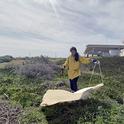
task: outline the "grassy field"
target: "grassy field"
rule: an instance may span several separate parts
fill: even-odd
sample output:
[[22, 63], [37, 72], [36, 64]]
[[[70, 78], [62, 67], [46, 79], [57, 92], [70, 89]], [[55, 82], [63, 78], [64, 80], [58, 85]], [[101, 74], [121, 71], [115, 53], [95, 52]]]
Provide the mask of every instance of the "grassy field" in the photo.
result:
[[[69, 89], [68, 81], [66, 72], [62, 75], [56, 75], [52, 80], [47, 80], [40, 78], [31, 78], [16, 74], [9, 70], [5, 69], [3, 65], [12, 63], [17, 64], [22, 64], [22, 61], [14, 60], [8, 63], [4, 63], [0, 64], [1, 69], [0, 70], [0, 101], [5, 103], [5, 100], [9, 104], [13, 106], [18, 106], [22, 111], [18, 119], [21, 124], [124, 124], [124, 68], [124, 58], [118, 58], [104, 58], [100, 59], [103, 73], [103, 81], [105, 85], [101, 90], [96, 93], [94, 93], [90, 99], [82, 101], [77, 101], [72, 103], [60, 104], [49, 107], [42, 108], [39, 106], [41, 102], [44, 93], [49, 89]], [[94, 75], [92, 80], [89, 84], [89, 80], [91, 76], [91, 73], [82, 73], [78, 83], [79, 84], [79, 88], [83, 88], [89, 86], [93, 86], [93, 85], [101, 83], [100, 76], [98, 75]], [[63, 59], [59, 59], [53, 62], [57, 64], [62, 64], [64, 60]], [[90, 70], [92, 68], [92, 64], [91, 66], [82, 67], [82, 69]], [[98, 73], [98, 68], [96, 68], [96, 73]]]

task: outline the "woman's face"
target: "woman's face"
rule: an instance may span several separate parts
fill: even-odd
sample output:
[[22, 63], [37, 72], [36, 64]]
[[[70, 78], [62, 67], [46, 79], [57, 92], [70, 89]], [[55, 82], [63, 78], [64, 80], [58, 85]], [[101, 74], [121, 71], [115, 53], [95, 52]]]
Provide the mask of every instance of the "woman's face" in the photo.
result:
[[75, 50], [71, 50], [71, 55], [74, 56], [75, 56], [76, 52]]

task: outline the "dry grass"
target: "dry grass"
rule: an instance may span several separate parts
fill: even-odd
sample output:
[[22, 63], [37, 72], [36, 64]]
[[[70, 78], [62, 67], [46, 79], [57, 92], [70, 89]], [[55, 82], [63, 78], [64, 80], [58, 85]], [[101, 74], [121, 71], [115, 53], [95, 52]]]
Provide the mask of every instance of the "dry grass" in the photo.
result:
[[21, 114], [21, 109], [17, 107], [12, 107], [7, 103], [3, 102], [3, 104], [1, 101], [0, 106], [0, 124], [20, 124], [19, 118], [20, 112]]
[[0, 69], [4, 69], [7, 65], [22, 65], [25, 61], [26, 60], [16, 59], [14, 60], [13, 60], [10, 62], [8, 62], [0, 63]]

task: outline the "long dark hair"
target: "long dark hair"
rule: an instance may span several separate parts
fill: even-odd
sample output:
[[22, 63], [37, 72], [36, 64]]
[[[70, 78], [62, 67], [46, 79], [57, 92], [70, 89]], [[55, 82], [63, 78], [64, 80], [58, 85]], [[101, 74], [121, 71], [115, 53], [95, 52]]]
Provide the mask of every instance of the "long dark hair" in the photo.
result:
[[76, 47], [72, 47], [70, 50], [70, 52], [73, 50], [76, 52], [74, 56], [75, 60], [75, 61], [79, 61], [79, 55], [77, 51]]

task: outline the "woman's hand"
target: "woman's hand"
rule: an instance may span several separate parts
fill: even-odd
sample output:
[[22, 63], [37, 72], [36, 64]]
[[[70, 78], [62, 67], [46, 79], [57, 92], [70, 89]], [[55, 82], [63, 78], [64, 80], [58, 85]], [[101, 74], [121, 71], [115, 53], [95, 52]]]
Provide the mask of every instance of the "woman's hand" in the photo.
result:
[[65, 65], [61, 65], [60, 67], [61, 69], [65, 69], [67, 67]]
[[95, 64], [100, 64], [100, 61], [96, 59], [91, 59], [91, 62]]

